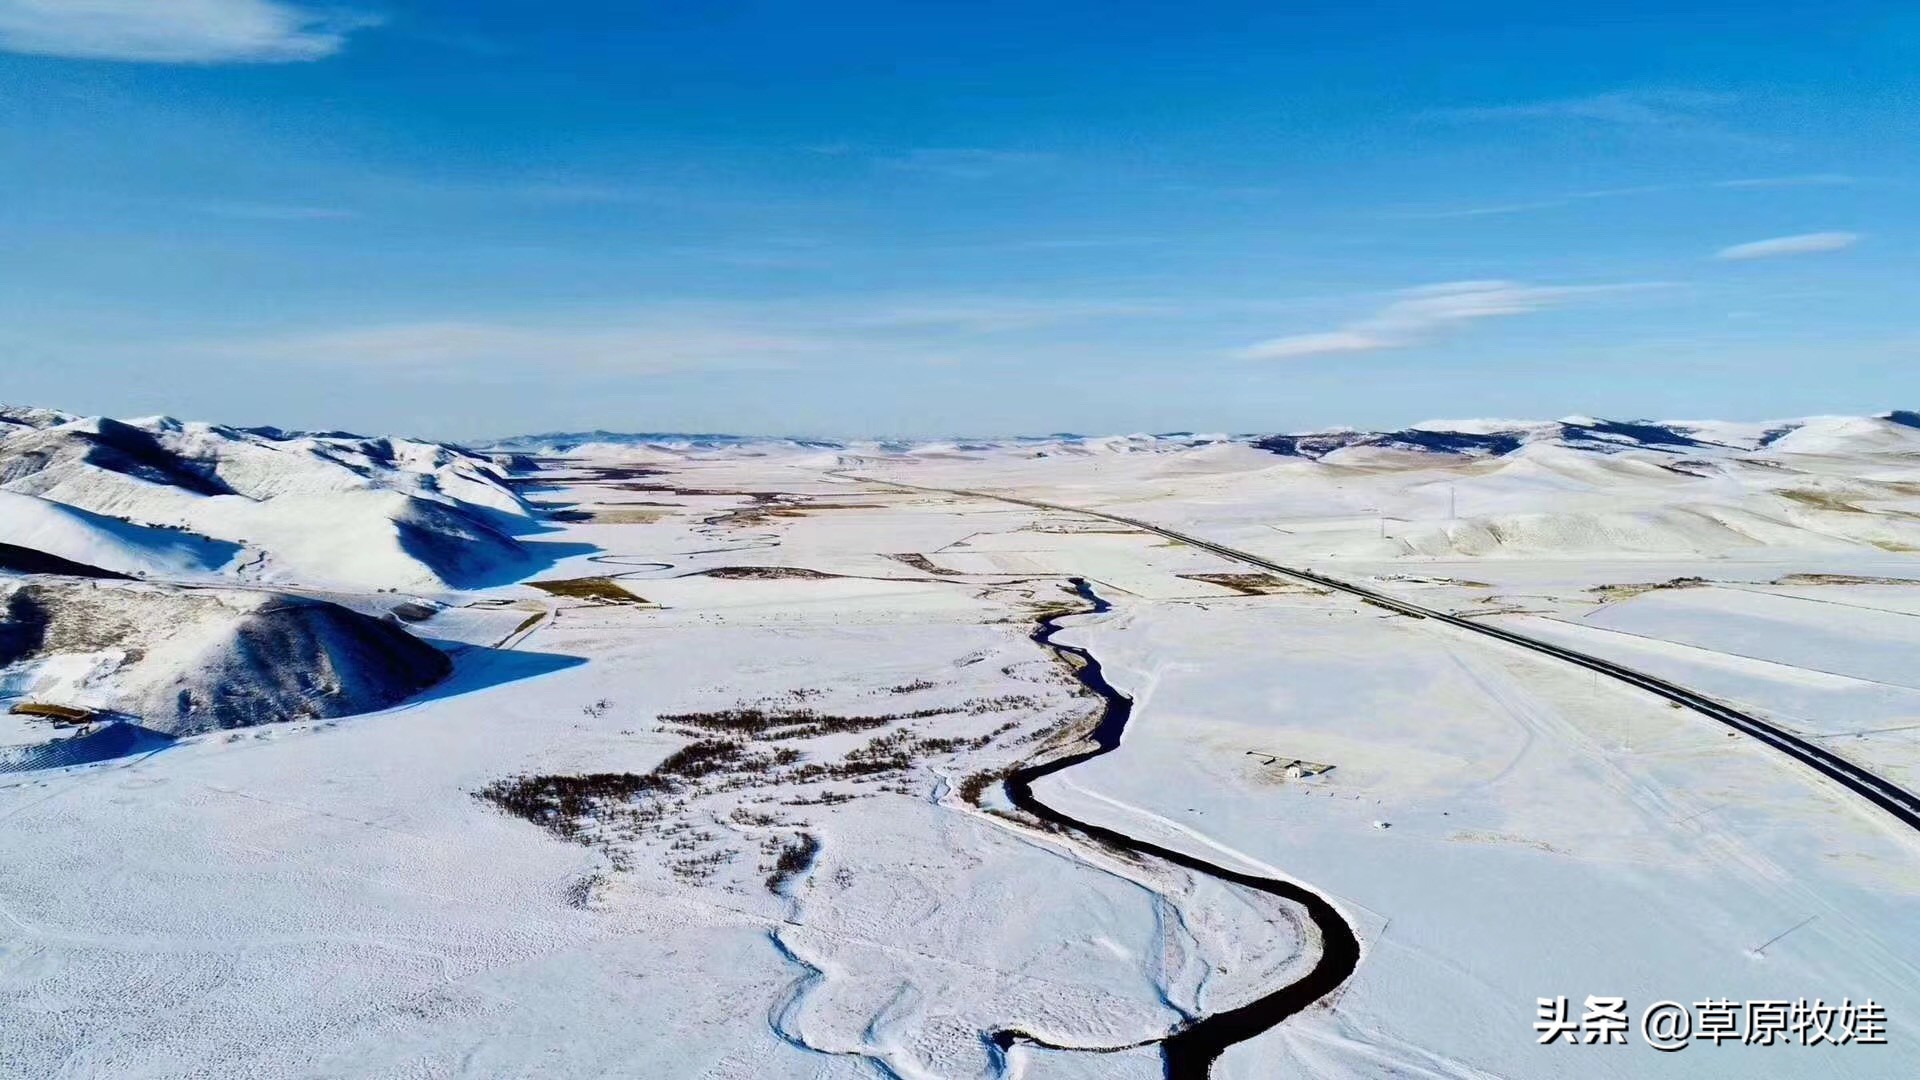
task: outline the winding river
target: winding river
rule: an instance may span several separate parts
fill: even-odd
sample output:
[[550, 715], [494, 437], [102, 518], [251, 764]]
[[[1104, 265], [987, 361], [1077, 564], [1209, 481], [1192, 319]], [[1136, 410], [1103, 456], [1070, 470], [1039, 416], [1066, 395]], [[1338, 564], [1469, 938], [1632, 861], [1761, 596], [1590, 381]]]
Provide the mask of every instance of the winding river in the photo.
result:
[[[1301, 978], [1237, 1007], [1192, 1020], [1161, 1041], [1165, 1075], [1172, 1080], [1207, 1077], [1215, 1060], [1227, 1047], [1252, 1038], [1327, 996], [1353, 973], [1360, 957], [1359, 941], [1347, 921], [1325, 897], [1293, 882], [1244, 873], [1077, 818], [1049, 806], [1034, 794], [1035, 781], [1118, 749], [1132, 715], [1133, 701], [1106, 682], [1100, 662], [1086, 649], [1054, 642], [1062, 618], [1089, 612], [1073, 612], [1044, 619], [1031, 636], [1033, 641], [1075, 661], [1077, 680], [1103, 700], [1105, 709], [1091, 736], [1093, 748], [1014, 770], [1003, 783], [1011, 802], [1033, 816], [1063, 826], [1107, 846], [1173, 863], [1188, 870], [1279, 897], [1300, 906], [1320, 933], [1321, 949], [1314, 967]], [[1071, 580], [1078, 594], [1092, 605], [1094, 615], [1112, 608], [1083, 578]], [[1002, 1032], [993, 1039], [1003, 1050], [1016, 1041], [1036, 1041], [1018, 1033]]]

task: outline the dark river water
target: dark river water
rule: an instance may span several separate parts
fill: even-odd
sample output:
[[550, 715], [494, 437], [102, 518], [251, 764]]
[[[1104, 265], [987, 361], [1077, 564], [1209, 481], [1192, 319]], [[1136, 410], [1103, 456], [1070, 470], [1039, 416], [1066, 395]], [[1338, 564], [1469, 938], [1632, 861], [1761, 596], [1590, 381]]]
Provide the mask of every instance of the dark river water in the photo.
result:
[[[1175, 1080], [1208, 1077], [1213, 1063], [1227, 1047], [1254, 1037], [1329, 995], [1353, 973], [1360, 957], [1360, 944], [1349, 923], [1326, 898], [1293, 882], [1244, 873], [1068, 815], [1049, 806], [1034, 794], [1035, 781], [1118, 749], [1132, 715], [1133, 701], [1106, 682], [1100, 662], [1085, 649], [1054, 642], [1063, 615], [1044, 620], [1032, 635], [1033, 641], [1077, 661], [1077, 679], [1105, 702], [1103, 715], [1092, 733], [1093, 748], [1014, 770], [1003, 783], [1011, 802], [1029, 814], [1064, 827], [1111, 848], [1163, 860], [1201, 874], [1279, 897], [1300, 906], [1320, 935], [1320, 956], [1312, 969], [1296, 981], [1274, 989], [1241, 1006], [1191, 1020], [1160, 1041], [1166, 1076]], [[1084, 579], [1072, 580], [1077, 592], [1100, 614], [1111, 608]], [[1019, 1041], [1039, 1042], [1019, 1032], [1000, 1032], [992, 1040], [1004, 1050]]]

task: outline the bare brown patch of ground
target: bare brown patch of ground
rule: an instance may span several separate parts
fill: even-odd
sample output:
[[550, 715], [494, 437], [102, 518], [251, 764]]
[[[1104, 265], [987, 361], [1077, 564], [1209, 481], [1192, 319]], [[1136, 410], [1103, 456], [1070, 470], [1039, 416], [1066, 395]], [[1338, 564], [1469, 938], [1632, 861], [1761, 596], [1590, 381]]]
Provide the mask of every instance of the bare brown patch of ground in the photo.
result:
[[1701, 577], [1679, 577], [1663, 582], [1608, 584], [1591, 587], [1588, 591], [1598, 596], [1603, 603], [1621, 601], [1653, 591], [1707, 587], [1713, 583]]
[[529, 582], [531, 586], [555, 596], [604, 604], [645, 605], [649, 602], [630, 592], [612, 579], [604, 577], [584, 577], [580, 578]]
[[1826, 511], [1857, 514], [1866, 512], [1852, 502], [1829, 493], [1810, 489], [1782, 489], [1776, 492], [1782, 497], [1803, 505]]
[[1776, 579], [1770, 584], [1787, 586], [1796, 585], [1888, 585], [1909, 586], [1920, 585], [1920, 580], [1830, 573], [1794, 573]]
[[91, 722], [95, 715], [91, 710], [43, 702], [19, 702], [11, 706], [8, 710], [10, 714], [51, 721], [59, 725], [81, 725]]
[[662, 508], [638, 508], [622, 506], [597, 508], [587, 512], [586, 520], [596, 524], [652, 524], [675, 511]]
[[1177, 575], [1182, 578], [1225, 587], [1243, 595], [1267, 595], [1285, 593], [1324, 594], [1322, 590], [1284, 579], [1268, 573], [1248, 572], [1244, 573], [1206, 573]]
[[755, 495], [755, 505], [727, 512], [709, 523], [742, 526], [762, 525], [777, 519], [791, 520], [839, 510], [881, 509], [877, 503], [797, 502], [792, 500], [805, 497], [779, 495], [768, 497]]
[[924, 573], [942, 576], [964, 576], [958, 571], [937, 565], [926, 554], [909, 552], [911, 553], [885, 553], [885, 557], [895, 560]]

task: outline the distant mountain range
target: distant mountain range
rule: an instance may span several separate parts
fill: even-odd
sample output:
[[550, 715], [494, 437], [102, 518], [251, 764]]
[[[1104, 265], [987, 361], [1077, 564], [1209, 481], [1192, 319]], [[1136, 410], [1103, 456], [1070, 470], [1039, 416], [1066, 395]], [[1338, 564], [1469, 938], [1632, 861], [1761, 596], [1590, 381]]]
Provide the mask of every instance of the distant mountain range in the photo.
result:
[[1577, 416], [1550, 421], [1498, 420], [1432, 421], [1393, 431], [1364, 431], [1346, 428], [1282, 434], [1199, 434], [1192, 432], [1098, 436], [1071, 433], [995, 438], [872, 440], [593, 430], [524, 435], [472, 444], [475, 449], [504, 454], [565, 455], [619, 448], [691, 453], [784, 447], [800, 450], [863, 453], [987, 452], [1011, 450], [1032, 453], [1139, 452], [1238, 442], [1281, 455], [1319, 459], [1335, 452], [1359, 449], [1464, 456], [1502, 456], [1529, 445], [1549, 443], [1604, 453], [1632, 449], [1686, 453], [1718, 449], [1752, 451], [1776, 447], [1807, 452], [1819, 445], [1853, 448], [1920, 448], [1920, 412], [1897, 410], [1870, 417], [1820, 417], [1757, 423], [1710, 421], [1623, 421]]

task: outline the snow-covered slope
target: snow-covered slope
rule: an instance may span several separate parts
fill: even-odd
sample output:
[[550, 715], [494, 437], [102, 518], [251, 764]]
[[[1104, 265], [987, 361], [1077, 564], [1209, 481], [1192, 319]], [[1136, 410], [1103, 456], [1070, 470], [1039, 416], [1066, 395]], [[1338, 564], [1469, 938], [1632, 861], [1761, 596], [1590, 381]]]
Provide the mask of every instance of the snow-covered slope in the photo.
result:
[[[0, 408], [0, 491], [15, 499], [0, 511], [0, 541], [111, 569], [151, 575], [192, 575], [222, 569], [251, 581], [361, 588], [453, 589], [511, 579], [530, 570], [533, 562], [514, 536], [537, 528], [532, 511], [490, 457], [457, 447], [415, 440], [233, 428], [161, 417], [130, 421], [80, 417], [43, 409]], [[152, 525], [175, 532], [175, 544], [154, 543]], [[53, 504], [76, 512], [62, 517]]]
[[289, 720], [339, 716], [391, 706], [443, 677], [451, 668], [445, 655], [390, 623], [323, 601], [263, 591], [210, 589], [185, 590], [146, 583], [0, 578], [0, 697], [118, 714], [149, 730], [175, 736]]
[[215, 573], [232, 561], [241, 548], [236, 544], [212, 540], [181, 531], [142, 526], [35, 496], [0, 490], [0, 542], [30, 549], [73, 562], [136, 576], [199, 576]]
[[1802, 422], [1769, 443], [1769, 448], [1777, 452], [1788, 453], [1835, 455], [1840, 454], [1920, 454], [1920, 416], [1910, 412], [1898, 411], [1885, 416], [1871, 417], [1819, 417]]
[[1920, 414], [1896, 411], [1873, 417], [1822, 417], [1759, 423], [1712, 421], [1621, 421], [1574, 415], [1555, 421], [1493, 420], [1432, 420], [1397, 431], [1363, 431], [1340, 429], [1309, 433], [1268, 435], [1255, 439], [1255, 445], [1275, 453], [1319, 459], [1358, 447], [1461, 456], [1502, 456], [1527, 447], [1545, 444], [1604, 453], [1645, 450], [1673, 453], [1733, 452], [1769, 449], [1785, 453], [1920, 452]]

